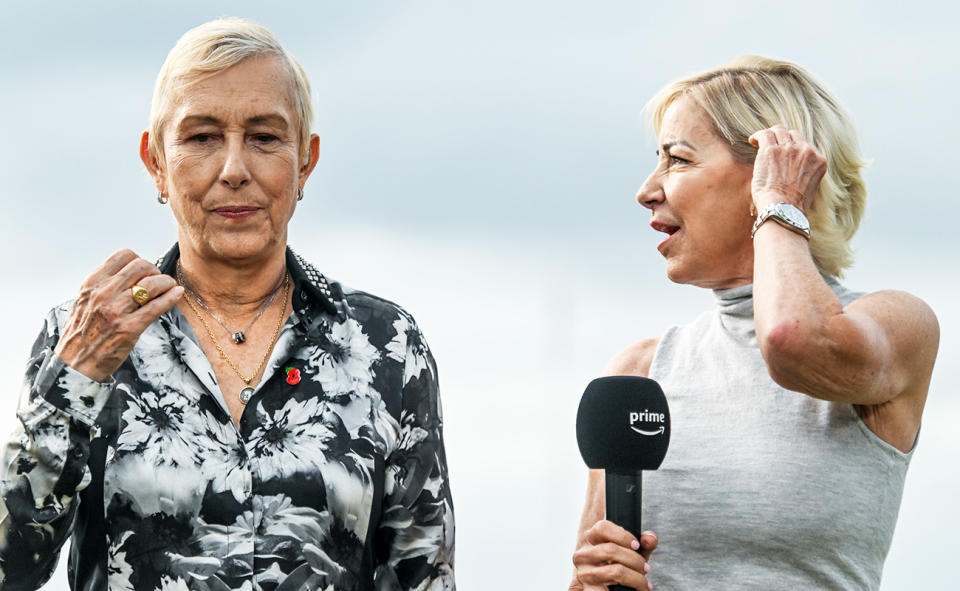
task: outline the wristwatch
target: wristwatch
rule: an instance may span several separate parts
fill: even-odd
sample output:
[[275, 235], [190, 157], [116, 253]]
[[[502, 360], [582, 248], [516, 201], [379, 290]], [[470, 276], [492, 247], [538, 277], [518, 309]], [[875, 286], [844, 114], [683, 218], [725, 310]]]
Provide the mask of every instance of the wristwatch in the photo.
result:
[[810, 224], [803, 212], [793, 205], [785, 203], [771, 203], [763, 208], [759, 213], [751, 232], [751, 238], [753, 238], [759, 227], [768, 219], [772, 219], [781, 225], [789, 229], [802, 235], [809, 240], [810, 236]]

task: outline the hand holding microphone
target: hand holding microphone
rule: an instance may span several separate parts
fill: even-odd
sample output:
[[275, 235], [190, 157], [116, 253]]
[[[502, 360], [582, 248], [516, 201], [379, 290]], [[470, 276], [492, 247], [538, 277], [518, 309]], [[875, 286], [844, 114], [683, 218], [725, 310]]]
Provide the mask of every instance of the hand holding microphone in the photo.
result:
[[650, 533], [639, 536], [641, 530], [642, 470], [658, 468], [666, 453], [670, 436], [670, 416], [665, 396], [657, 383], [651, 379], [629, 376], [611, 376], [593, 380], [584, 392], [577, 415], [577, 439], [581, 454], [588, 468], [604, 470], [606, 520], [600, 521], [585, 531], [573, 559], [577, 567], [576, 580], [584, 591], [603, 588], [610, 583], [624, 583], [611, 585], [610, 589], [646, 588], [649, 584], [644, 577], [650, 569], [645, 560], [657, 545], [656, 536]]
[[[568, 591], [606, 591], [610, 588], [621, 589], [650, 589], [651, 585], [645, 578], [651, 569], [647, 562], [658, 544], [657, 536], [652, 532], [648, 531], [637, 537], [621, 527], [608, 520], [601, 520], [585, 531], [578, 542], [578, 547], [572, 558], [576, 569], [574, 580]], [[613, 583], [621, 583], [609, 587]]]

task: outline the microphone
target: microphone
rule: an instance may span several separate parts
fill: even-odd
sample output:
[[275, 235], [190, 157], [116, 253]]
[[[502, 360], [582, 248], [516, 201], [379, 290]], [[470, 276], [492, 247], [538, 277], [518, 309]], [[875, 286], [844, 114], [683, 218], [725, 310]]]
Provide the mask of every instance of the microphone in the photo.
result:
[[[642, 470], [654, 470], [660, 466], [668, 448], [670, 436], [670, 415], [665, 395], [657, 382], [647, 378], [632, 376], [609, 376], [595, 379], [588, 384], [579, 405], [576, 422], [577, 441], [582, 458], [590, 469], [605, 469], [605, 487], [606, 519], [639, 536], [641, 531]], [[612, 585], [609, 589], [626, 591], [630, 588], [620, 585]]]

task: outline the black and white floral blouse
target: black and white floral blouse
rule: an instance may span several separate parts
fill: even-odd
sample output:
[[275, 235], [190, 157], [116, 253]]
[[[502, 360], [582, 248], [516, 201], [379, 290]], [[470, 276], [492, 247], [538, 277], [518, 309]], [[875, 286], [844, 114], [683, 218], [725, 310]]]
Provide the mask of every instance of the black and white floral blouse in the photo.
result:
[[[32, 350], [19, 415], [22, 426], [6, 445], [0, 488], [0, 589], [35, 589], [48, 579], [56, 564], [59, 547], [72, 535], [69, 577], [73, 589], [149, 590], [254, 590], [453, 589], [454, 520], [443, 442], [436, 369], [431, 353], [411, 316], [392, 303], [328, 280], [289, 249], [286, 260], [294, 283], [294, 311], [276, 345], [260, 385], [235, 426], [224, 404], [211, 366], [176, 307], [151, 325], [108, 385], [94, 382], [69, 368], [52, 353], [70, 305], [54, 308]], [[162, 272], [172, 274], [179, 252], [176, 245], [158, 264]]]

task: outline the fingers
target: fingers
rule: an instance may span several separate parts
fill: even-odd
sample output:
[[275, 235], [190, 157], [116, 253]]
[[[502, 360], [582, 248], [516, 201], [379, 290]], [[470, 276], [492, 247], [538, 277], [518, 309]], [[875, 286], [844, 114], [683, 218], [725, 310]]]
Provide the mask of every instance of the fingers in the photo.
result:
[[590, 554], [590, 558], [619, 562], [641, 572], [645, 572], [649, 570], [646, 560], [656, 547], [658, 542], [656, 534], [649, 531], [644, 533], [639, 540], [625, 529], [607, 520], [601, 520], [588, 530], [584, 532], [584, 542], [597, 550]]
[[132, 290], [134, 286], [142, 287], [148, 291], [149, 299], [144, 305], [157, 298], [177, 286], [177, 281], [169, 276], [158, 272], [157, 274], [144, 276], [132, 283], [124, 279], [119, 277], [113, 282], [118, 292], [118, 297], [123, 304], [123, 309], [130, 312], [142, 307], [134, 301]]
[[159, 270], [155, 265], [139, 257], [130, 261], [114, 274], [110, 281], [115, 283], [120, 289], [128, 288], [140, 283], [143, 278], [162, 275]]
[[646, 576], [652, 570], [647, 560], [658, 544], [657, 535], [651, 531], [644, 532], [639, 540], [623, 528], [607, 520], [601, 520], [583, 533], [580, 546], [572, 556], [575, 567], [576, 580], [587, 587], [619, 584], [638, 589], [651, 589], [652, 585], [647, 580]]
[[170, 288], [165, 290], [161, 295], [153, 298], [131, 314], [131, 318], [134, 322], [133, 328], [138, 336], [141, 333], [154, 321], [161, 315], [172, 308], [183, 296], [184, 292], [184, 288], [171, 279], [173, 278], [166, 277], [172, 281], [174, 285]]
[[[131, 288], [136, 285], [145, 288], [152, 300], [172, 289], [177, 284], [173, 278], [162, 274], [156, 266], [137, 256], [132, 251], [124, 249], [116, 252], [96, 271], [87, 279], [75, 304], [84, 308], [88, 306], [105, 320], [117, 320], [134, 312], [140, 307], [134, 299]], [[112, 275], [104, 276], [105, 272], [115, 270]], [[116, 267], [126, 261], [120, 268]], [[140, 325], [138, 320], [134, 325]]]
[[759, 148], [764, 145], [780, 145], [792, 143], [800, 143], [805, 140], [800, 132], [793, 130], [789, 130], [780, 123], [771, 127], [756, 132], [747, 139], [753, 146]]
[[758, 150], [754, 164], [753, 177], [751, 183], [751, 191], [754, 204], [758, 210], [773, 202], [787, 202], [797, 207], [802, 211], [808, 211], [817, 192], [820, 182], [827, 169], [826, 161], [814, 145], [798, 130], [788, 130], [784, 125], [776, 125], [759, 131], [750, 136], [750, 141]]
[[644, 575], [618, 564], [609, 564], [577, 569], [577, 580], [585, 585], [607, 586], [617, 584], [640, 590], [652, 589], [652, 586]]
[[776, 144], [781, 145], [786, 145], [793, 144], [794, 142], [790, 131], [786, 129], [783, 125], [776, 125], [771, 128], [776, 140]]
[[586, 545], [576, 550], [573, 557], [574, 566], [580, 567], [603, 565], [616, 563], [638, 573], [649, 573], [650, 567], [645, 559], [637, 552], [630, 548], [609, 542], [596, 545]]
[[131, 249], [122, 249], [115, 252], [111, 255], [92, 273], [84, 280], [83, 287], [93, 286], [99, 284], [115, 275], [130, 262], [139, 258]]
[[817, 149], [806, 138], [803, 133], [797, 130], [788, 129], [780, 123], [771, 127], [756, 132], [747, 139], [753, 146], [759, 149], [763, 146], [784, 145], [796, 144], [799, 145], [808, 145], [815, 150]]
[[757, 132], [750, 136], [749, 140], [751, 144], [759, 150], [768, 147], [777, 146], [795, 148], [796, 154], [809, 155], [816, 159], [823, 159], [822, 155], [815, 145], [806, 138], [803, 133], [797, 130], [790, 130], [779, 124], [772, 127]]
[[772, 128], [768, 128], [757, 131], [747, 139], [753, 146], [759, 149], [763, 146], [774, 145], [777, 143], [776, 135]]
[[599, 544], [607, 542], [611, 542], [628, 548], [639, 549], [639, 542], [636, 537], [625, 529], [607, 520], [601, 520], [584, 532], [584, 541], [590, 544]]
[[[183, 288], [178, 286], [174, 278], [161, 274], [158, 268], [126, 248], [113, 254], [84, 281], [78, 296], [74, 301], [70, 314], [61, 329], [61, 337], [54, 351], [69, 367], [101, 383], [120, 366], [145, 329], [162, 314], [174, 306], [183, 295]], [[131, 289], [136, 284], [148, 291], [150, 299], [138, 307]]]
[[[138, 308], [141, 310], [152, 302], [165, 295], [170, 291], [178, 287], [176, 279], [167, 275], [151, 275], [138, 281], [136, 285], [145, 289], [151, 298], [139, 306], [133, 297], [133, 285], [126, 289], [126, 298], [123, 298], [125, 308], [134, 313]], [[175, 301], [179, 300], [180, 296], [177, 296]]]
[[658, 537], [654, 531], [644, 531], [639, 540], [641, 548], [640, 551], [645, 560], [649, 560], [653, 552], [658, 547]]

